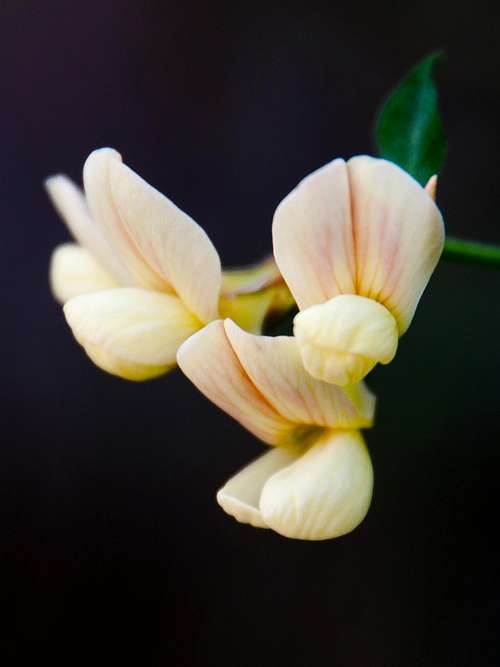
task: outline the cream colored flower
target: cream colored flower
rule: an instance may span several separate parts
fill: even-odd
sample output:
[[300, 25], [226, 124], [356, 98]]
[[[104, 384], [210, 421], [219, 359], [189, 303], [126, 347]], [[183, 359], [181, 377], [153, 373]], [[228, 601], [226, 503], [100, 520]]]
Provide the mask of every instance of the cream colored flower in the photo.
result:
[[53, 254], [50, 270], [50, 282], [55, 296], [64, 306], [65, 316], [75, 336], [95, 363], [106, 371], [131, 380], [143, 380], [162, 374], [174, 366], [177, 348], [184, 340], [211, 320], [229, 315], [247, 329], [258, 332], [267, 313], [275, 308], [284, 310], [290, 306], [291, 298], [273, 261], [268, 261], [251, 269], [222, 273], [218, 254], [205, 232], [186, 214], [124, 164], [119, 154], [111, 149], [99, 149], [90, 155], [84, 166], [85, 195], [65, 176], [57, 176], [47, 180], [47, 191], [77, 242], [59, 246]]
[[395, 357], [399, 338], [409, 327], [419, 300], [442, 252], [444, 240], [444, 229], [441, 215], [433, 200], [436, 184], [434, 176], [425, 190], [410, 176], [394, 164], [384, 160], [360, 156], [347, 161], [337, 159], [305, 178], [278, 206], [273, 223], [273, 243], [276, 262], [300, 309], [294, 321], [294, 332], [305, 368], [315, 377], [341, 386], [361, 380], [377, 363], [387, 364]]
[[372, 425], [375, 402], [374, 397], [362, 383], [344, 389], [315, 379], [305, 371], [294, 338], [257, 336], [245, 332], [230, 320], [213, 322], [189, 338], [179, 349], [177, 357], [180, 368], [202, 393], [272, 448], [229, 480], [216, 496], [224, 510], [239, 521], [259, 527], [271, 528], [284, 536], [302, 539], [319, 540], [336, 537], [352, 531], [365, 517], [371, 501], [373, 482], [373, 471], [369, 455], [359, 429]]

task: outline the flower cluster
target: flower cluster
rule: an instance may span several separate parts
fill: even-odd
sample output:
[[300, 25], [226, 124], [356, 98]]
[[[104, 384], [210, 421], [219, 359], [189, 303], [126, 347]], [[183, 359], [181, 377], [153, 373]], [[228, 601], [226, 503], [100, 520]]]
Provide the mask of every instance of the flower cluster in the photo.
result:
[[53, 293], [64, 306], [65, 316], [75, 336], [92, 360], [104, 370], [129, 380], [144, 380], [163, 374], [175, 366], [176, 352], [181, 343], [207, 323], [220, 317], [230, 317], [250, 331], [260, 332], [263, 321], [270, 312], [288, 309], [293, 302], [273, 260], [268, 260], [246, 270], [222, 272], [218, 253], [201, 227], [175, 205], [126, 166], [117, 152], [110, 149], [100, 149], [92, 153], [86, 161], [83, 172], [85, 195], [64, 175], [47, 179], [46, 186], [53, 203], [68, 226], [77, 243], [59, 245], [52, 256], [50, 276]]
[[[372, 462], [359, 429], [373, 425], [375, 398], [362, 381], [377, 363], [388, 364], [396, 354], [399, 338], [409, 327], [419, 300], [441, 254], [444, 241], [443, 221], [434, 201], [436, 180], [434, 176], [424, 189], [409, 175], [391, 162], [364, 156], [331, 162], [304, 179], [277, 207], [272, 227], [274, 257], [246, 270], [222, 271], [218, 254], [205, 233], [193, 220], [121, 162], [119, 154], [108, 148], [92, 152], [84, 167], [85, 195], [63, 175], [47, 180], [48, 193], [78, 242], [57, 247], [51, 261], [51, 284], [75, 336], [92, 360], [104, 370], [128, 379], [143, 380], [164, 373], [177, 363], [186, 376], [210, 399], [271, 448], [228, 481], [216, 496], [221, 507], [239, 521], [274, 530], [287, 537], [315, 540], [329, 539], [350, 532], [362, 521], [370, 506], [373, 484]], [[260, 332], [269, 313], [285, 313], [295, 301], [300, 311], [294, 319], [294, 336], [262, 336]]]

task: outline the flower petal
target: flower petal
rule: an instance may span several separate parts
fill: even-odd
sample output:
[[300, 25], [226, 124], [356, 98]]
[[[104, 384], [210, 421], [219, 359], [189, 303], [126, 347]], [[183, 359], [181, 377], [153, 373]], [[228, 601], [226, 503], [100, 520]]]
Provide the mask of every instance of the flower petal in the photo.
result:
[[164, 373], [175, 365], [176, 351], [183, 341], [200, 328], [201, 324], [185, 307], [176, 296], [135, 288], [120, 288], [96, 293], [82, 295], [68, 301], [64, 307], [65, 316], [75, 336], [90, 357], [98, 366], [111, 373], [130, 380], [144, 380]]
[[334, 428], [359, 428], [372, 425], [375, 403], [375, 397], [366, 389], [358, 393], [358, 400], [353, 401], [351, 395], [339, 387], [313, 378], [304, 368], [296, 341], [293, 337], [280, 336], [276, 337], [256, 336], [245, 332], [230, 320], [225, 320], [225, 328], [228, 339], [242, 366], [257, 389], [282, 416], [298, 424]]
[[222, 276], [221, 294], [225, 296], [232, 296], [241, 294], [254, 293], [273, 285], [284, 281], [280, 273], [274, 258], [270, 256], [258, 263], [248, 267], [231, 269], [224, 269]]
[[278, 265], [301, 309], [327, 301], [340, 294], [357, 294], [374, 299], [386, 306], [397, 320], [400, 334], [408, 328], [421, 295], [440, 257], [444, 241], [444, 228], [441, 215], [432, 198], [435, 193], [435, 179], [431, 179], [426, 191], [408, 174], [391, 162], [359, 155], [346, 164], [341, 160], [336, 160], [310, 175], [282, 202], [276, 211], [273, 226], [274, 253]]
[[110, 160], [109, 165], [109, 180], [111, 196], [122, 224], [145, 260], [164, 281], [171, 285], [187, 306], [205, 323], [218, 317], [218, 303], [221, 281], [221, 266], [218, 254], [204, 230], [193, 220], [168, 199], [129, 168], [118, 160]]
[[434, 202], [436, 199], [437, 193], [438, 179], [437, 175], [434, 175], [429, 178], [424, 188], [426, 192], [431, 198]]
[[274, 447], [247, 465], [228, 481], [217, 493], [217, 501], [227, 514], [232, 516], [241, 523], [247, 523], [255, 527], [267, 528], [267, 524], [263, 521], [259, 507], [259, 502], [262, 489], [267, 480], [275, 473], [294, 462], [300, 456], [300, 452], [296, 449], [281, 447]]
[[91, 252], [97, 261], [121, 283], [125, 285], [131, 282], [131, 276], [112, 248], [112, 247], [100, 228], [92, 218], [83, 193], [70, 179], [63, 175], [58, 175], [48, 178], [45, 182], [46, 190], [55, 208], [68, 227], [71, 233], [77, 242]]
[[394, 358], [398, 344], [398, 330], [397, 323], [390, 311], [377, 301], [357, 295], [340, 295], [325, 303], [314, 305], [298, 313], [294, 320], [294, 333], [305, 368], [316, 378], [339, 385], [348, 385], [363, 379], [377, 362], [387, 364]]
[[130, 237], [113, 196], [110, 180], [110, 171], [114, 164], [122, 164], [120, 154], [110, 148], [103, 148], [92, 152], [85, 162], [83, 174], [85, 191], [88, 203], [92, 216], [103, 234], [126, 267], [133, 280], [133, 284], [149, 289], [161, 291], [169, 291], [169, 285], [148, 263]]
[[55, 297], [60, 303], [64, 303], [69, 299], [82, 294], [120, 287], [114, 277], [107, 273], [86, 248], [73, 243], [67, 243], [59, 246], [53, 252], [50, 263], [49, 276], [52, 291]]
[[220, 315], [224, 318], [229, 317], [245, 330], [258, 334], [261, 332], [264, 321], [274, 301], [274, 288], [270, 288], [253, 294], [241, 294], [231, 297], [221, 297], [219, 304]]
[[204, 395], [238, 421], [261, 440], [269, 444], [278, 444], [284, 442], [296, 426], [280, 415], [257, 390], [248, 377], [237, 358], [226, 335], [223, 322], [219, 320], [209, 324], [185, 342], [180, 348], [177, 355], [178, 364], [184, 373]]
[[355, 264], [354, 245], [351, 222], [350, 194], [346, 163], [338, 158], [307, 177], [280, 203], [275, 213], [273, 223], [273, 245], [276, 262], [300, 309], [326, 301], [340, 293], [355, 293]]
[[408, 328], [421, 295], [440, 257], [444, 241], [444, 228], [441, 215], [431, 196], [408, 174], [392, 162], [361, 156], [350, 159], [348, 163], [356, 257], [357, 277], [356, 290], [358, 294], [378, 300], [396, 317], [401, 334]]
[[371, 502], [373, 486], [373, 470], [369, 454], [360, 433], [356, 431], [327, 431], [295, 462], [271, 476], [262, 489], [259, 506], [263, 521], [271, 528], [286, 537], [309, 540], [323, 540], [341, 536], [354, 530], [365, 517]]

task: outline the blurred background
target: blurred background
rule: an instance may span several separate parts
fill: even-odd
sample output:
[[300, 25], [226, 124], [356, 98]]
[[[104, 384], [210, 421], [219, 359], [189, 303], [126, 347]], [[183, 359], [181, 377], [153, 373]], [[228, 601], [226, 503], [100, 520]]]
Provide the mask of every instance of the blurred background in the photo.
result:
[[50, 250], [69, 236], [43, 193], [42, 180], [60, 170], [79, 180], [84, 159], [93, 148], [110, 145], [121, 151], [128, 164], [204, 225], [227, 266], [254, 261], [270, 251], [270, 224], [275, 207], [303, 176], [334, 157], [373, 151], [372, 129], [375, 112], [384, 96], [416, 61], [438, 47], [448, 54], [438, 72], [441, 108], [449, 143], [449, 159], [440, 180], [439, 201], [450, 233], [500, 243], [499, 134], [500, 100], [499, 4], [477, 0], [474, 4], [420, 3], [209, 3], [136, 0], [71, 2], [3, 0], [0, 7], [1, 128], [0, 179], [2, 346], [0, 481], [0, 596], [7, 614], [1, 630], [2, 665], [24, 665], [28, 655], [49, 658], [53, 664], [119, 665], [127, 658], [138, 665], [397, 667], [499, 665], [500, 582], [497, 543], [500, 436], [499, 406], [500, 272], [472, 266], [440, 264], [394, 362], [368, 378], [379, 396], [378, 424], [367, 436], [376, 474], [374, 502], [365, 522], [352, 534], [326, 543], [293, 542], [273, 533], [239, 525], [217, 508], [216, 488], [263, 449], [248, 432], [209, 404], [178, 372], [148, 384], [126, 383], [96, 369], [76, 344], [46, 284]]

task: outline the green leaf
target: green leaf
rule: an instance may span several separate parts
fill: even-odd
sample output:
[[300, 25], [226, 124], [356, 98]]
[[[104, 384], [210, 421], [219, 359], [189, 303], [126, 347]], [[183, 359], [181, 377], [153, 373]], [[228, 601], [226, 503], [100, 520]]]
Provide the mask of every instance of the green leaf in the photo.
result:
[[414, 67], [391, 94], [381, 108], [376, 125], [375, 134], [380, 156], [396, 163], [408, 172], [423, 185], [432, 175], [441, 171], [446, 155], [446, 142], [437, 104], [437, 91], [432, 75], [434, 65], [441, 58], [442, 52], [431, 54]]

